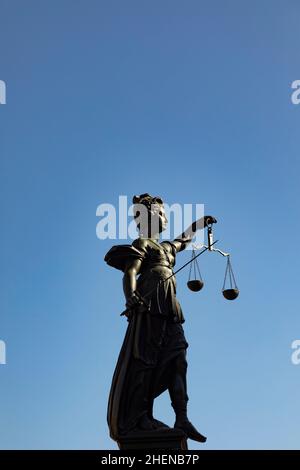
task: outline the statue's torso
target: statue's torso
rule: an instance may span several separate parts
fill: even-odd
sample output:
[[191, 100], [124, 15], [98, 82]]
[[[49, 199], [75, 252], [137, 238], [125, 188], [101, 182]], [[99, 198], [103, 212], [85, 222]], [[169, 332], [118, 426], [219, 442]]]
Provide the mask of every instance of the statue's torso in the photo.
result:
[[175, 264], [176, 258], [176, 250], [174, 245], [170, 242], [163, 241], [165, 242], [160, 243], [151, 239], [137, 239], [133, 244], [136, 248], [142, 251], [144, 255], [141, 268], [141, 274], [149, 270], [150, 270], [154, 273], [165, 275], [170, 275]]
[[169, 317], [174, 321], [183, 322], [184, 320], [180, 306], [176, 298], [176, 280], [173, 274], [173, 269], [176, 259], [176, 249], [172, 242], [164, 242], [160, 243], [149, 239], [137, 239], [132, 245], [143, 252], [143, 258], [140, 270], [140, 275], [137, 283], [137, 287], [141, 294], [146, 296], [146, 298], [150, 303], [150, 313], [157, 315], [157, 314]]

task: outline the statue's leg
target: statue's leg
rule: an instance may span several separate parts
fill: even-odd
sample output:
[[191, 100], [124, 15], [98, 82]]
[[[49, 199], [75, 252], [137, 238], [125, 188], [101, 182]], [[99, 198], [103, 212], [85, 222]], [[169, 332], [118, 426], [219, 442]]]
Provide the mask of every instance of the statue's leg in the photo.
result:
[[176, 414], [176, 419], [186, 419], [188, 397], [187, 392], [187, 382], [186, 377], [187, 371], [186, 350], [183, 348], [170, 366], [171, 372], [169, 387], [169, 392], [171, 400], [172, 405]]
[[176, 358], [175, 358], [171, 367], [171, 378], [169, 388], [169, 392], [171, 400], [172, 406], [174, 408], [176, 419], [174, 427], [183, 430], [189, 438], [201, 442], [206, 442], [206, 437], [201, 434], [192, 424], [187, 417], [187, 405], [188, 401], [186, 376], [187, 372], [186, 350], [182, 349]]

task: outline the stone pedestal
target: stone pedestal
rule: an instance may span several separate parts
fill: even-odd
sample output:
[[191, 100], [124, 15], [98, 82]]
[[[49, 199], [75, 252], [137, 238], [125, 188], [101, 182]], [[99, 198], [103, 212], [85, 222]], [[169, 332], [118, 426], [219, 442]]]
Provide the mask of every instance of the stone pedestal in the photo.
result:
[[128, 450], [159, 449], [188, 450], [187, 442], [187, 438], [184, 432], [180, 430], [170, 428], [166, 429], [154, 431], [141, 431], [134, 433], [129, 434], [125, 436], [120, 437], [117, 441], [120, 450]]

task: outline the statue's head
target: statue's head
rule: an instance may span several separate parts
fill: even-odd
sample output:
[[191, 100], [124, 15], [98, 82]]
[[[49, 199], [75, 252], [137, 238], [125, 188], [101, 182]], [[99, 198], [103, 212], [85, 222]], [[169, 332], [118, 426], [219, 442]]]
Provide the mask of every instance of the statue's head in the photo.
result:
[[166, 229], [167, 225], [167, 218], [165, 212], [163, 201], [160, 197], [156, 196], [154, 197], [147, 193], [139, 195], [135, 195], [133, 198], [134, 210], [134, 217], [141, 237], [146, 238], [154, 238], [161, 232]]

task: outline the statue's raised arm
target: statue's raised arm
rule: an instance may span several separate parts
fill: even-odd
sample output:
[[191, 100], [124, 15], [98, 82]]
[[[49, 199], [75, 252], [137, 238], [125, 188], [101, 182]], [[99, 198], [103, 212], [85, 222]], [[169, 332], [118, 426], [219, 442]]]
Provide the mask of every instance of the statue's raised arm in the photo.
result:
[[194, 237], [197, 231], [217, 222], [216, 218], [210, 215], [209, 215], [202, 217], [196, 221], [195, 221], [180, 235], [174, 239], [173, 243], [176, 248], [176, 251], [179, 252], [185, 249], [192, 240]]

